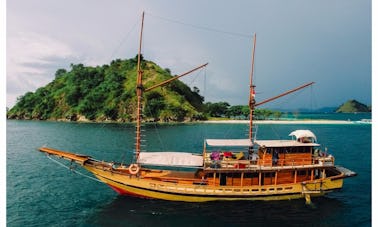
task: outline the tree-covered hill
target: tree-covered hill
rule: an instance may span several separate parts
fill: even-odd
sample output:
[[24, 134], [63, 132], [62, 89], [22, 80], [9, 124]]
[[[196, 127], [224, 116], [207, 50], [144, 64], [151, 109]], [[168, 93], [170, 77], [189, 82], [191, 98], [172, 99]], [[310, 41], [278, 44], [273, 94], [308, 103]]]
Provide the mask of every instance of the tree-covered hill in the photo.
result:
[[359, 102], [355, 100], [349, 100], [337, 108], [336, 112], [339, 113], [345, 113], [362, 112], [371, 112], [371, 107], [366, 106], [366, 105]]
[[[94, 67], [86, 66], [82, 64], [71, 64], [71, 70], [59, 69], [56, 71], [54, 80], [46, 86], [39, 88], [34, 92], [29, 92], [18, 98], [16, 105], [7, 112], [7, 118], [12, 119], [64, 120], [75, 121], [118, 121], [122, 122], [135, 120], [136, 116], [136, 74], [137, 58], [125, 60], [119, 59], [112, 61], [110, 65], [106, 65]], [[203, 104], [203, 97], [199, 95], [199, 90], [196, 88], [191, 89], [179, 80], [175, 80], [162, 88], [158, 88], [145, 93], [144, 98], [144, 119], [155, 121], [180, 121], [198, 119], [204, 118], [201, 112]], [[142, 64], [144, 83], [144, 87], [149, 87], [172, 77], [169, 69], [163, 69], [151, 61], [143, 60]]]

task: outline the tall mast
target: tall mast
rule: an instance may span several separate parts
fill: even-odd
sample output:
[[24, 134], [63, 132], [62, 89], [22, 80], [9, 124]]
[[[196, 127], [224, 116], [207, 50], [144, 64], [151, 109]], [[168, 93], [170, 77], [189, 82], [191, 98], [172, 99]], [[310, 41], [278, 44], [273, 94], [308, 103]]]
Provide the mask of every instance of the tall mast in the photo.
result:
[[250, 91], [249, 102], [250, 112], [249, 131], [249, 138], [251, 141], [253, 137], [252, 133], [253, 125], [253, 116], [255, 105], [255, 92], [253, 82], [254, 65], [254, 61], [256, 42], [256, 33], [254, 33], [253, 44], [252, 54], [251, 63], [250, 82]]
[[139, 161], [139, 157], [141, 144], [141, 125], [142, 115], [141, 117], [142, 111], [142, 106], [143, 86], [142, 79], [143, 75], [143, 71], [141, 69], [141, 55], [142, 39], [144, 20], [144, 11], [142, 14], [142, 18], [140, 34], [139, 47], [138, 53], [137, 70], [137, 83], [136, 87], [137, 97], [137, 104], [136, 135], [136, 142], [135, 153], [136, 163], [140, 162]]

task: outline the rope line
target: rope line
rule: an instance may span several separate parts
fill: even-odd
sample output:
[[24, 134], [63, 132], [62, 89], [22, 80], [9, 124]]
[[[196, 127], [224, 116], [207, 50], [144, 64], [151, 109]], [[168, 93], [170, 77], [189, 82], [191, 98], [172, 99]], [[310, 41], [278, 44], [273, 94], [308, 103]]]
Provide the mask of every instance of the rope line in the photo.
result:
[[129, 39], [131, 34], [135, 29], [139, 22], [140, 21], [136, 21], [132, 27], [127, 33], [121, 40], [118, 45], [112, 52], [109, 58], [111, 60], [113, 59], [116, 53], [120, 50], [122, 45]]
[[49, 159], [62, 167], [67, 168], [65, 169], [71, 170], [71, 171], [80, 175], [86, 177], [95, 181], [103, 183], [103, 182], [93, 177], [89, 176], [77, 171], [74, 169], [67, 166], [52, 158], [48, 155], [46, 155], [48, 159]]
[[219, 33], [235, 36], [251, 39], [252, 35], [248, 35], [240, 33], [233, 32], [221, 30], [213, 28], [202, 26], [192, 24], [184, 22], [171, 19], [163, 17], [157, 15], [153, 15], [149, 13], [147, 14], [149, 15], [156, 18], [173, 23], [179, 24], [191, 27], [198, 29], [214, 32]]

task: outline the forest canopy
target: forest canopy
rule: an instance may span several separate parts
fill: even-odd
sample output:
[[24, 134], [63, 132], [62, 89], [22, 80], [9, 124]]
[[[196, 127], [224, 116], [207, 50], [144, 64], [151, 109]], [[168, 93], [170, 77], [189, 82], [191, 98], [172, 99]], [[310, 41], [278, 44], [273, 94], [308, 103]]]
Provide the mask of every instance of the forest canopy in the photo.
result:
[[[7, 112], [7, 118], [14, 119], [56, 120], [71, 121], [107, 121], [130, 122], [136, 120], [136, 77], [137, 57], [127, 60], [115, 59], [108, 65], [92, 67], [81, 64], [70, 64], [70, 70], [58, 69], [52, 82], [43, 87], [38, 88], [35, 92], [28, 92], [18, 98], [16, 105]], [[163, 122], [178, 121], [206, 120], [210, 117], [241, 118], [247, 119], [249, 115], [249, 106], [231, 106], [226, 102], [204, 103], [204, 99], [200, 94], [200, 90], [196, 87], [191, 88], [179, 80], [175, 80], [163, 87], [144, 93], [144, 102], [143, 113], [145, 121], [159, 121]], [[164, 69], [153, 62], [142, 59], [143, 77], [145, 82], [144, 86], [149, 87], [173, 77], [169, 69]], [[257, 109], [255, 113], [257, 119], [265, 119], [273, 116], [277, 118], [281, 112]]]

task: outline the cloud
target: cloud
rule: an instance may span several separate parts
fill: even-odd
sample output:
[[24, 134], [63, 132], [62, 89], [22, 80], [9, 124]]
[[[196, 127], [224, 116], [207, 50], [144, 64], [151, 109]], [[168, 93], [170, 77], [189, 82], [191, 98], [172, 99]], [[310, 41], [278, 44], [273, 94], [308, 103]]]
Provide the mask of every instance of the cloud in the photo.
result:
[[7, 107], [14, 106], [17, 96], [21, 95], [28, 91], [33, 91], [37, 88], [46, 84], [51, 81], [56, 70], [61, 67], [66, 67], [73, 59], [77, 58], [74, 50], [67, 44], [55, 38], [31, 32], [27, 33], [21, 32], [7, 38]]
[[[56, 69], [68, 67], [70, 63], [81, 63], [92, 66], [107, 64], [112, 60], [118, 58], [133, 58], [137, 52], [139, 36], [140, 12], [146, 11], [142, 52], [145, 58], [153, 61], [175, 74], [180, 74], [206, 62], [210, 63], [206, 70], [206, 87], [199, 76], [193, 85], [193, 75], [181, 79], [191, 87], [196, 86], [206, 94], [206, 101], [226, 101], [232, 104], [245, 104], [248, 100], [248, 88], [250, 65], [251, 39], [217, 31], [229, 31], [234, 33], [249, 34], [257, 33], [257, 43], [254, 80], [258, 94], [258, 100], [264, 99], [305, 82], [316, 81], [316, 90], [320, 96], [319, 105], [334, 105], [351, 96], [366, 103], [371, 102], [371, 18], [369, 1], [338, 4], [299, 4], [295, 1], [290, 3], [277, 1], [269, 2], [221, 3], [217, 5], [201, 2], [201, 8], [194, 1], [175, 3], [168, 1], [144, 1], [143, 3], [131, 1], [117, 1], [113, 3], [85, 1], [78, 3], [71, 0], [63, 2], [47, 1], [26, 1], [13, 0], [7, 6], [7, 106], [12, 106], [18, 96], [44, 85], [53, 80]], [[287, 105], [300, 106], [308, 102], [300, 102]], [[91, 4], [91, 9], [87, 10], [87, 4]]]

